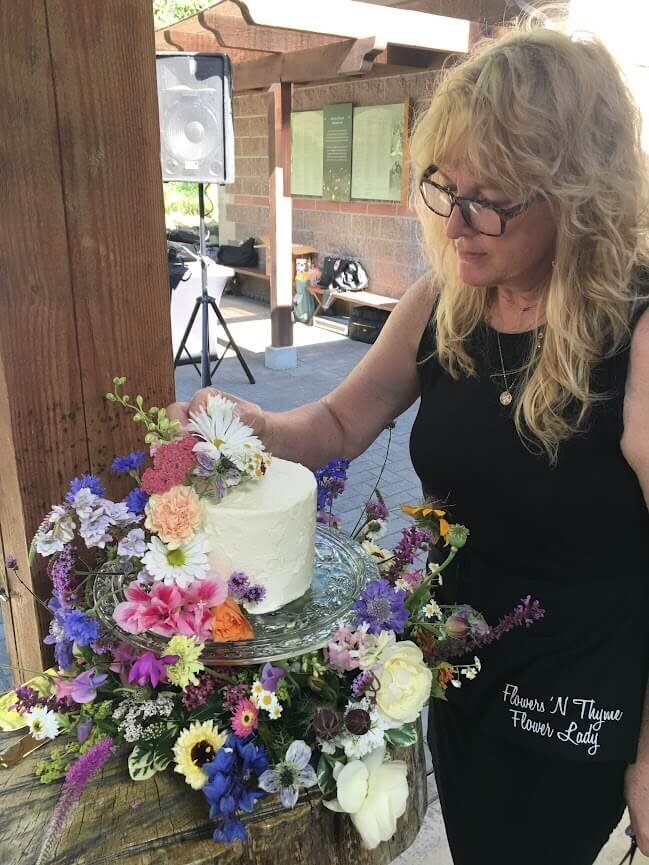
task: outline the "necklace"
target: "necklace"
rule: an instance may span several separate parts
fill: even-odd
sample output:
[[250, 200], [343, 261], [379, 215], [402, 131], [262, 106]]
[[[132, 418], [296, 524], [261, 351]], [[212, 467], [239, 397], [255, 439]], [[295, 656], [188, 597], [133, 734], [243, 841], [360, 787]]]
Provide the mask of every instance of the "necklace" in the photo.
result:
[[[513, 397], [511, 390], [515, 383], [515, 379], [511, 381], [511, 386], [508, 380], [503, 357], [500, 338], [500, 333], [496, 329], [496, 334], [504, 386], [504, 390], [499, 395], [499, 400], [502, 406], [508, 406], [512, 403]], [[535, 349], [535, 355], [541, 347], [544, 333], [541, 329], [537, 334], [537, 339]]]

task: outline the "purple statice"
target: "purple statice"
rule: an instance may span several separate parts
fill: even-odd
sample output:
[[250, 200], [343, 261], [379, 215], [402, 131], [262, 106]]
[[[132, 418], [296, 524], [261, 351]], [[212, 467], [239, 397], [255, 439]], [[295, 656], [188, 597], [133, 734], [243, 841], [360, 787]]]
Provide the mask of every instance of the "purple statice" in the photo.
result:
[[242, 740], [234, 735], [230, 735], [213, 760], [202, 767], [209, 780], [202, 790], [210, 806], [209, 816], [217, 825], [212, 837], [216, 840], [229, 843], [236, 839], [246, 840], [247, 834], [246, 827], [237, 815], [242, 812], [251, 813], [257, 800], [266, 795], [263, 790], [257, 789], [258, 779], [268, 769], [268, 757], [264, 747], [255, 745], [253, 741]]
[[144, 492], [141, 488], [137, 487], [128, 494], [124, 500], [129, 512], [133, 513], [135, 515], [139, 515], [144, 513], [144, 510], [149, 498], [148, 494]]
[[357, 698], [363, 697], [366, 694], [367, 690], [372, 688], [374, 683], [374, 676], [371, 670], [365, 670], [356, 676], [353, 680], [351, 686], [352, 695]]
[[181, 702], [186, 710], [191, 711], [204, 706], [207, 699], [216, 689], [216, 680], [208, 673], [203, 671], [198, 674], [198, 685], [188, 684], [182, 694]]
[[432, 543], [431, 533], [426, 529], [421, 529], [414, 525], [402, 529], [402, 537], [394, 549], [390, 568], [386, 575], [387, 579], [394, 583], [405, 567], [412, 564], [418, 553], [422, 551], [429, 551]]
[[228, 583], [228, 592], [238, 598], [242, 600], [250, 585], [249, 578], [243, 572], [236, 571], [231, 574]]
[[249, 698], [249, 689], [247, 685], [243, 684], [236, 684], [234, 685], [227, 685], [221, 689], [221, 694], [224, 710], [231, 713], [235, 711], [238, 703], [243, 700]]
[[198, 451], [194, 453], [196, 463], [193, 470], [193, 475], [200, 477], [210, 477], [215, 470], [218, 461], [213, 459], [210, 455]]
[[85, 646], [98, 639], [100, 635], [99, 625], [98, 621], [90, 616], [85, 611], [72, 609], [62, 611], [61, 622], [63, 627], [65, 638], [70, 641], [75, 642], [80, 646]]
[[342, 458], [331, 461], [321, 468], [314, 472], [317, 483], [317, 510], [321, 511], [331, 507], [334, 501], [344, 490], [347, 478], [347, 472], [350, 462], [349, 460]]
[[135, 451], [123, 456], [115, 457], [112, 464], [112, 471], [116, 473], [125, 473], [138, 470], [144, 463], [146, 459], [146, 454], [142, 451]]
[[16, 557], [8, 553], [5, 557], [5, 565], [8, 570], [18, 570], [18, 563]]
[[70, 488], [65, 498], [66, 502], [73, 503], [76, 496], [79, 491], [84, 488], [88, 489], [95, 495], [101, 497], [105, 495], [103, 486], [100, 481], [95, 475], [88, 474], [81, 477], [75, 477], [70, 483]]
[[251, 585], [247, 592], [245, 600], [246, 600], [250, 603], [261, 603], [264, 599], [266, 595], [266, 587], [259, 584], [254, 584], [256, 585]]
[[52, 558], [48, 564], [47, 571], [53, 585], [53, 594], [58, 600], [63, 608], [70, 607], [76, 600], [77, 581], [71, 573], [77, 558], [75, 549], [71, 544], [67, 544], [60, 553]]
[[230, 594], [240, 601], [246, 601], [250, 603], [259, 603], [266, 597], [266, 587], [256, 584], [251, 584], [247, 575], [242, 572], [235, 571], [231, 575], [228, 582], [228, 590]]
[[116, 754], [116, 748], [112, 739], [108, 736], [101, 739], [91, 747], [70, 766], [60, 792], [53, 815], [48, 826], [36, 865], [41, 865], [49, 861], [52, 847], [60, 835], [68, 817], [89, 781]]
[[405, 605], [406, 592], [396, 591], [387, 579], [373, 580], [367, 585], [354, 605], [358, 623], [367, 623], [369, 633], [377, 634], [385, 630], [392, 630], [396, 633], [402, 633], [409, 616], [409, 612]]
[[390, 514], [382, 496], [376, 491], [377, 498], [366, 501], [364, 507], [367, 516], [370, 521], [377, 521], [386, 520]]

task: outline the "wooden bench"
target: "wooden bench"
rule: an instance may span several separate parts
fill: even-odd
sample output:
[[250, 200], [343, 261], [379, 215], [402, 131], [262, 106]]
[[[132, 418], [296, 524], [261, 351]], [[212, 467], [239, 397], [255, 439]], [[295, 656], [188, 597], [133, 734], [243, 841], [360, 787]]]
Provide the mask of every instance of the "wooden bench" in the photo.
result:
[[270, 275], [258, 268], [242, 267], [238, 267], [230, 265], [223, 265], [234, 271], [234, 275], [228, 278], [226, 282], [225, 290], [238, 289], [240, 286], [239, 277], [242, 276], [258, 279], [270, 284]]
[[[340, 300], [352, 305], [372, 307], [390, 312], [396, 305], [399, 299], [397, 299], [364, 290], [362, 291], [332, 291], [330, 294], [331, 302]], [[308, 289], [317, 301], [318, 305], [313, 315], [315, 316], [326, 308], [322, 305], [323, 296], [326, 290], [315, 284], [309, 284]], [[330, 308], [331, 304], [326, 307]]]

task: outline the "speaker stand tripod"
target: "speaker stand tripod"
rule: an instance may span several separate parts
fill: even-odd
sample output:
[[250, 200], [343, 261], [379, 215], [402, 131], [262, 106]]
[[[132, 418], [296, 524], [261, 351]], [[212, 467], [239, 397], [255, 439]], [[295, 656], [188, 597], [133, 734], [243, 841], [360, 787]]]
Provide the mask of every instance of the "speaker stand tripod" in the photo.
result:
[[[204, 204], [204, 184], [198, 183], [199, 205], [199, 256], [193, 257], [201, 262], [201, 295], [196, 298], [195, 304], [174, 360], [174, 367], [191, 364], [198, 370], [196, 362], [187, 348], [187, 342], [199, 310], [201, 311], [201, 365], [200, 370], [202, 387], [211, 386], [213, 377], [225, 356], [229, 348], [233, 349], [250, 383], [255, 385], [255, 380], [233, 337], [215, 300], [207, 291], [207, 267], [205, 243], [206, 238]], [[227, 338], [227, 343], [221, 355], [210, 354], [209, 317], [211, 309]], [[182, 357], [183, 353], [187, 355], [186, 359]], [[214, 360], [216, 365], [211, 365]]]

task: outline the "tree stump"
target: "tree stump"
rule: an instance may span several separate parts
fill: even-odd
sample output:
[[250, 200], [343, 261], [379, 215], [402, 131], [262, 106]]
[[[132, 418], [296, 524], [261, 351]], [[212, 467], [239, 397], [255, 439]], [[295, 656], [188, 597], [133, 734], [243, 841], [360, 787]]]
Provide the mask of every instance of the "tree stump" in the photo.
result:
[[[426, 810], [426, 774], [422, 729], [418, 724], [418, 742], [410, 748], [397, 750], [393, 756], [407, 761], [411, 803], [405, 815], [399, 819], [395, 836], [372, 852], [364, 849], [349, 817], [324, 809], [317, 794], [299, 802], [294, 811], [283, 810], [274, 796], [261, 800], [257, 814], [248, 822], [249, 840], [226, 845], [211, 840], [214, 827], [208, 816], [208, 805], [202, 793], [192, 790], [179, 775], [168, 770], [146, 781], [131, 781], [125, 760], [114, 760], [90, 783], [74, 809], [52, 856], [50, 865], [213, 865], [275, 865], [279, 862], [294, 865], [386, 865], [409, 847], [416, 837]], [[42, 748], [10, 770], [0, 771], [2, 815], [0, 822], [0, 862], [4, 865], [35, 865], [61, 784], [42, 785], [33, 773], [34, 763], [46, 753]]]

